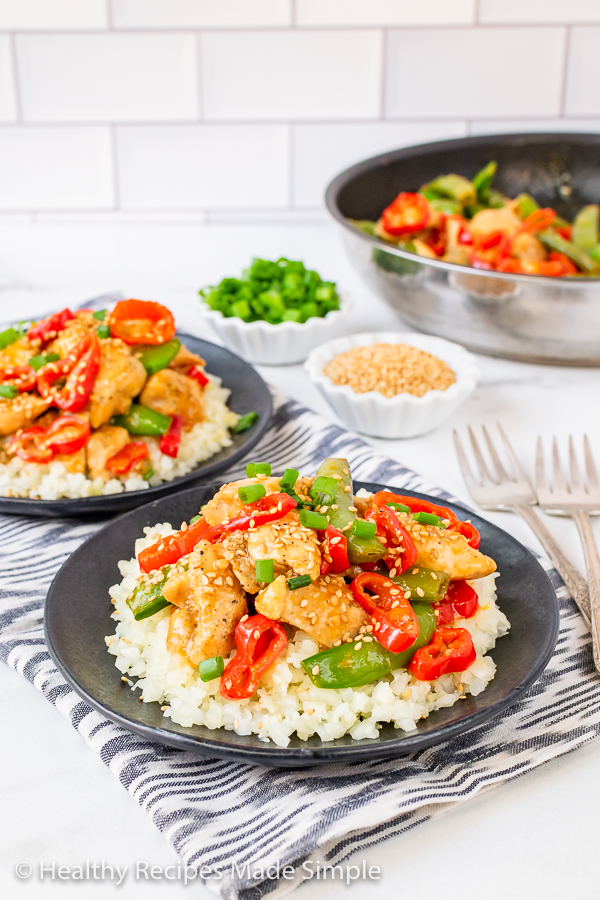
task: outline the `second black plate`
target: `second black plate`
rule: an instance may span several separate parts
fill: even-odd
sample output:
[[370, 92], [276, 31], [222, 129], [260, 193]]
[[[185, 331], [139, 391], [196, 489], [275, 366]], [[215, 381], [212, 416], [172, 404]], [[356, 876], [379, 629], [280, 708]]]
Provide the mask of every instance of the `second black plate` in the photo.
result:
[[0, 512], [45, 517], [67, 517], [126, 511], [172, 493], [201, 480], [206, 481], [244, 457], [255, 446], [267, 429], [272, 415], [272, 402], [269, 389], [264, 381], [252, 366], [225, 348], [189, 335], [178, 333], [178, 337], [191, 350], [206, 360], [206, 370], [222, 379], [223, 386], [232, 391], [227, 406], [240, 415], [253, 411], [258, 413], [258, 420], [249, 430], [237, 435], [232, 435], [233, 445], [218, 452], [186, 475], [144, 490], [73, 499], [40, 500], [25, 498], [0, 497]]

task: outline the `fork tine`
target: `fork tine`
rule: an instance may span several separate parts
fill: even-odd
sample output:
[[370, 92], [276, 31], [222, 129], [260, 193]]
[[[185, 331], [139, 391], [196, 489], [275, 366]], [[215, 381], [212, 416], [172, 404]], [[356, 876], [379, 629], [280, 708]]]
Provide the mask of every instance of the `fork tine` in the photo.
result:
[[569, 466], [571, 482], [571, 487], [573, 492], [583, 491], [584, 489], [579, 467], [574, 447], [572, 436], [570, 434], [568, 444], [569, 462]]
[[496, 424], [504, 445], [507, 455], [515, 473], [524, 480], [529, 483], [529, 479], [522, 467], [504, 431], [499, 422], [496, 423]]
[[552, 468], [553, 488], [555, 492], [562, 491], [569, 493], [569, 491], [563, 473], [560, 461], [560, 456], [556, 436], [553, 437], [552, 452]]
[[515, 480], [515, 478], [507, 472], [503, 465], [486, 428], [482, 424], [482, 431], [491, 456], [498, 479], [500, 482], [504, 481]]
[[584, 455], [585, 465], [589, 488], [592, 490], [600, 490], [600, 483], [594, 462], [591, 449], [587, 435], [584, 435], [583, 446], [584, 444]]
[[462, 443], [456, 430], [453, 430], [453, 438], [460, 469], [467, 488], [471, 493], [480, 486], [474, 475], [466, 455], [464, 451]]
[[536, 493], [550, 490], [546, 480], [543, 446], [541, 436], [538, 436], [536, 443], [535, 476], [535, 487]]
[[478, 465], [481, 481], [485, 483], [487, 481], [493, 484], [497, 482], [495, 480], [491, 475], [488, 469], [474, 434], [470, 426], [468, 426], [468, 430], [471, 444], [477, 465]]

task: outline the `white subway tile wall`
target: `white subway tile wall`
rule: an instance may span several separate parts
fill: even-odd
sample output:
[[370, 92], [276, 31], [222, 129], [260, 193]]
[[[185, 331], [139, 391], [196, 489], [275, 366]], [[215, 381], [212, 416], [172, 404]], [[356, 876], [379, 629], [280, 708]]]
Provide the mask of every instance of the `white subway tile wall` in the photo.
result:
[[328, 183], [340, 170], [366, 157], [411, 144], [468, 135], [523, 131], [600, 132], [600, 0], [426, 0], [187, 0], [0, 0], [0, 170], [8, 174], [0, 182], [0, 219], [39, 213], [39, 221], [103, 217], [108, 221], [205, 221], [217, 223], [318, 221], [323, 215], [323, 194]]

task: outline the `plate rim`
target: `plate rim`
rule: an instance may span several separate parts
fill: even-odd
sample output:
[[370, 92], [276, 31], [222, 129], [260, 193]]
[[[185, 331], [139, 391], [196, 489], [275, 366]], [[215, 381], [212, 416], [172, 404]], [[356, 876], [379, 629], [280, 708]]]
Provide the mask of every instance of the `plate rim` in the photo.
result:
[[[204, 756], [223, 758], [247, 764], [271, 767], [300, 768], [325, 764], [350, 763], [401, 757], [452, 739], [494, 718], [519, 700], [537, 680], [550, 661], [558, 639], [560, 619], [558, 597], [548, 575], [533, 552], [510, 534], [489, 521], [485, 521], [528, 555], [539, 569], [539, 573], [547, 583], [554, 601], [546, 619], [548, 625], [547, 634], [537, 662], [519, 684], [511, 689], [505, 697], [452, 723], [434, 728], [425, 734], [400, 732], [400, 736], [381, 743], [375, 740], [366, 744], [336, 746], [336, 741], [322, 742], [321, 746], [285, 748], [269, 743], [257, 742], [256, 746], [230, 745], [221, 740], [190, 735], [139, 722], [108, 707], [82, 687], [63, 660], [52, 638], [48, 612], [61, 573], [73, 557], [119, 523], [124, 517], [139, 513], [154, 504], [150, 503], [125, 512], [109, 522], [83, 542], [63, 564], [53, 579], [44, 603], [44, 638], [53, 661], [72, 689], [94, 709], [111, 721], [147, 740]], [[356, 487], [401, 490], [407, 495], [444, 503], [472, 517], [483, 518], [471, 509], [453, 501], [416, 491], [356, 479]], [[215, 729], [217, 733], [231, 734], [224, 729]], [[209, 488], [214, 485], [207, 484], [200, 487]], [[160, 503], [160, 498], [152, 502]]]
[[[80, 517], [106, 514], [120, 510], [119, 499], [122, 504], [130, 504], [126, 511], [154, 502], [166, 494], [189, 488], [196, 482], [211, 478], [220, 472], [234, 465], [256, 446], [268, 429], [272, 421], [274, 410], [272, 394], [267, 383], [252, 364], [223, 345], [200, 338], [187, 332], [177, 331], [175, 335], [182, 339], [190, 339], [210, 345], [241, 362], [252, 370], [261, 383], [268, 414], [258, 422], [254, 434], [228, 458], [212, 464], [211, 458], [201, 463], [199, 467], [177, 478], [146, 489], [114, 494], [75, 498], [64, 497], [50, 500], [0, 496], [0, 514], [27, 515], [38, 518]], [[73, 511], [70, 507], [81, 500], [84, 506], [79, 512]]]

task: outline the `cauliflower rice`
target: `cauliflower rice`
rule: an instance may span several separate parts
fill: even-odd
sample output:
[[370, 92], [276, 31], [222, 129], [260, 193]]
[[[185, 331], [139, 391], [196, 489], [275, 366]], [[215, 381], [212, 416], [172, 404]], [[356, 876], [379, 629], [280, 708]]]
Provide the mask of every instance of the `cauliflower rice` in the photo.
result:
[[145, 441], [149, 448], [149, 461], [155, 474], [147, 481], [138, 473], [133, 473], [123, 480], [113, 478], [105, 483], [102, 478], [90, 479], [83, 473], [69, 473], [62, 462], [56, 461], [43, 465], [25, 462], [16, 456], [5, 464], [0, 464], [0, 495], [33, 499], [52, 500], [63, 498], [78, 498], [141, 490], [167, 482], [191, 472], [199, 464], [232, 444], [229, 429], [235, 426], [239, 416], [226, 406], [231, 391], [221, 386], [221, 378], [207, 374], [210, 380], [204, 389], [206, 419], [183, 432], [178, 457], [174, 459], [160, 452], [158, 440], [150, 437], [136, 438]]
[[[136, 558], [118, 562], [123, 581], [109, 589], [115, 608], [112, 616], [117, 622], [116, 634], [106, 637], [108, 651], [114, 656], [117, 669], [127, 677], [140, 679], [130, 687], [141, 690], [143, 701], [169, 704], [162, 710], [165, 717], [182, 726], [204, 725], [210, 729], [224, 728], [240, 735], [258, 734], [260, 740], [286, 747], [295, 732], [302, 741], [316, 734], [324, 743], [348, 734], [354, 739], [377, 738], [383, 723], [393, 723], [394, 727], [409, 733], [416, 730], [418, 721], [438, 709], [452, 706], [468, 694], [479, 695], [494, 677], [496, 666], [487, 653], [510, 628], [510, 623], [496, 604], [495, 578], [497, 573], [469, 582], [477, 592], [481, 609], [471, 619], [457, 621], [457, 626], [467, 628], [473, 639], [478, 658], [464, 672], [445, 675], [431, 683], [416, 680], [408, 670], [402, 668], [375, 683], [338, 690], [316, 688], [301, 667], [301, 661], [322, 649], [303, 632], [297, 631], [293, 640], [263, 676], [259, 690], [250, 700], [229, 701], [219, 694], [219, 678], [204, 684], [194, 668], [180, 654], [171, 654], [166, 648], [169, 608], [137, 623], [125, 600], [134, 589], [140, 570]], [[160, 536], [174, 533], [170, 524], [160, 524], [144, 529], [146, 537], [136, 542], [136, 555]]]

